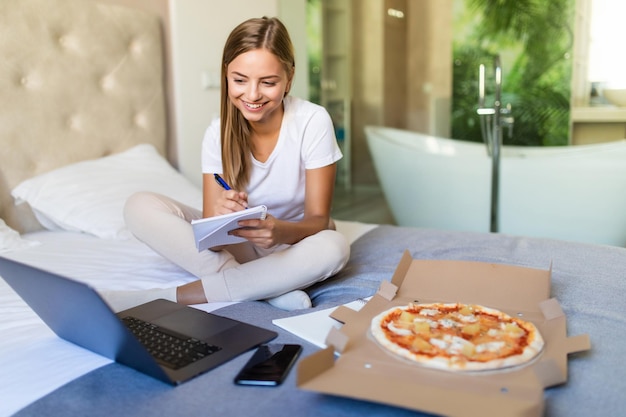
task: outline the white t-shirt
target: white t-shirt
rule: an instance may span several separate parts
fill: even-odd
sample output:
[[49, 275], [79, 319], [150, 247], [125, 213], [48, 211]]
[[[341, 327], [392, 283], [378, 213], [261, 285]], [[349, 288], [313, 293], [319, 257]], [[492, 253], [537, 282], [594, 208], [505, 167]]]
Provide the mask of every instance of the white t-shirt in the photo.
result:
[[[266, 205], [270, 214], [282, 220], [295, 221], [302, 219], [304, 212], [305, 184], [305, 170], [327, 166], [341, 159], [342, 155], [336, 140], [332, 121], [328, 113], [323, 107], [296, 97], [288, 96], [284, 100], [284, 115], [277, 143], [267, 161], [261, 162], [252, 157], [251, 178], [247, 189], [249, 206], [254, 206], [262, 204]], [[209, 174], [222, 172], [219, 119], [215, 119], [206, 130], [202, 147], [202, 171]]]

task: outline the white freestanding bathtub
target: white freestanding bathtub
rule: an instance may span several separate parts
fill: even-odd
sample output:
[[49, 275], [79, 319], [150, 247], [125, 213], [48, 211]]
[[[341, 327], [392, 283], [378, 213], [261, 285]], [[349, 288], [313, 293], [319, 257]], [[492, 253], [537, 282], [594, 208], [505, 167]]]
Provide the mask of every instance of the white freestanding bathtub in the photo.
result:
[[[498, 232], [517, 235], [552, 238], [626, 247], [626, 140], [601, 144], [561, 147], [503, 147], [500, 160], [499, 191]], [[404, 130], [369, 125], [365, 130], [367, 140], [384, 194], [398, 225], [453, 230], [488, 232], [490, 228], [491, 172], [492, 164], [484, 144], [441, 138]]]

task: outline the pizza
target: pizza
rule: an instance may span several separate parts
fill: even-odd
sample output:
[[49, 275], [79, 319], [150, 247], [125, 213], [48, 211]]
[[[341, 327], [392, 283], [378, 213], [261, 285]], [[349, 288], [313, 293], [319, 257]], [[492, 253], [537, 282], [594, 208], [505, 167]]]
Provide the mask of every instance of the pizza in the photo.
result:
[[494, 370], [526, 364], [535, 358], [543, 349], [544, 341], [534, 323], [513, 317], [497, 310], [478, 305], [454, 303], [435, 303], [425, 304], [409, 303], [408, 305], [391, 308], [377, 315], [371, 322], [371, 335], [387, 351], [418, 364], [434, 368], [455, 371], [477, 371]]

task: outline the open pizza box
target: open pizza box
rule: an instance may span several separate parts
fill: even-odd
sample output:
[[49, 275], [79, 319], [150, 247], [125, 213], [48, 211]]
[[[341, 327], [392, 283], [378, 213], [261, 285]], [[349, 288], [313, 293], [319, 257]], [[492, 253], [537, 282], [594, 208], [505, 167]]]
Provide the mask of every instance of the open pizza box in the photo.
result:
[[[327, 348], [302, 359], [298, 366], [297, 385], [302, 389], [376, 402], [447, 416], [542, 416], [544, 409], [544, 388], [567, 382], [568, 354], [591, 349], [588, 335], [567, 337], [566, 318], [557, 300], [550, 298], [551, 271], [498, 264], [464, 261], [413, 260], [409, 252], [405, 252], [390, 282], [384, 280], [378, 291], [358, 312], [343, 306], [336, 309], [331, 316], [344, 324], [340, 329], [331, 329], [326, 340]], [[525, 365], [494, 371], [472, 372], [454, 372], [427, 368], [398, 357], [384, 350], [372, 337], [369, 330], [371, 320], [379, 313], [395, 306], [405, 305], [414, 300], [421, 303], [438, 302], [455, 302], [484, 305], [532, 322], [537, 326], [545, 342], [544, 349], [537, 358]]]

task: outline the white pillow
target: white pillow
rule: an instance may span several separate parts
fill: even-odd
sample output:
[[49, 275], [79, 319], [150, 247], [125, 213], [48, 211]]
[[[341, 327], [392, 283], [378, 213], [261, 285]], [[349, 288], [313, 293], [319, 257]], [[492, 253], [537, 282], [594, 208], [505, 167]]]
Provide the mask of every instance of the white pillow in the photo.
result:
[[38, 242], [33, 241], [22, 238], [18, 232], [14, 230], [7, 226], [3, 219], [0, 219], [0, 253], [32, 246], [39, 244]]
[[89, 233], [102, 238], [115, 239], [124, 239], [132, 236], [126, 228], [123, 217], [123, 207], [128, 197], [139, 191], [151, 191], [166, 195], [183, 203], [200, 209], [202, 204], [201, 190], [193, 184], [171, 166], [157, 151], [152, 145], [142, 144], [123, 152], [98, 159], [75, 163], [26, 180], [13, 189], [12, 194], [18, 203], [28, 202], [40, 222], [48, 229], [61, 229]]

